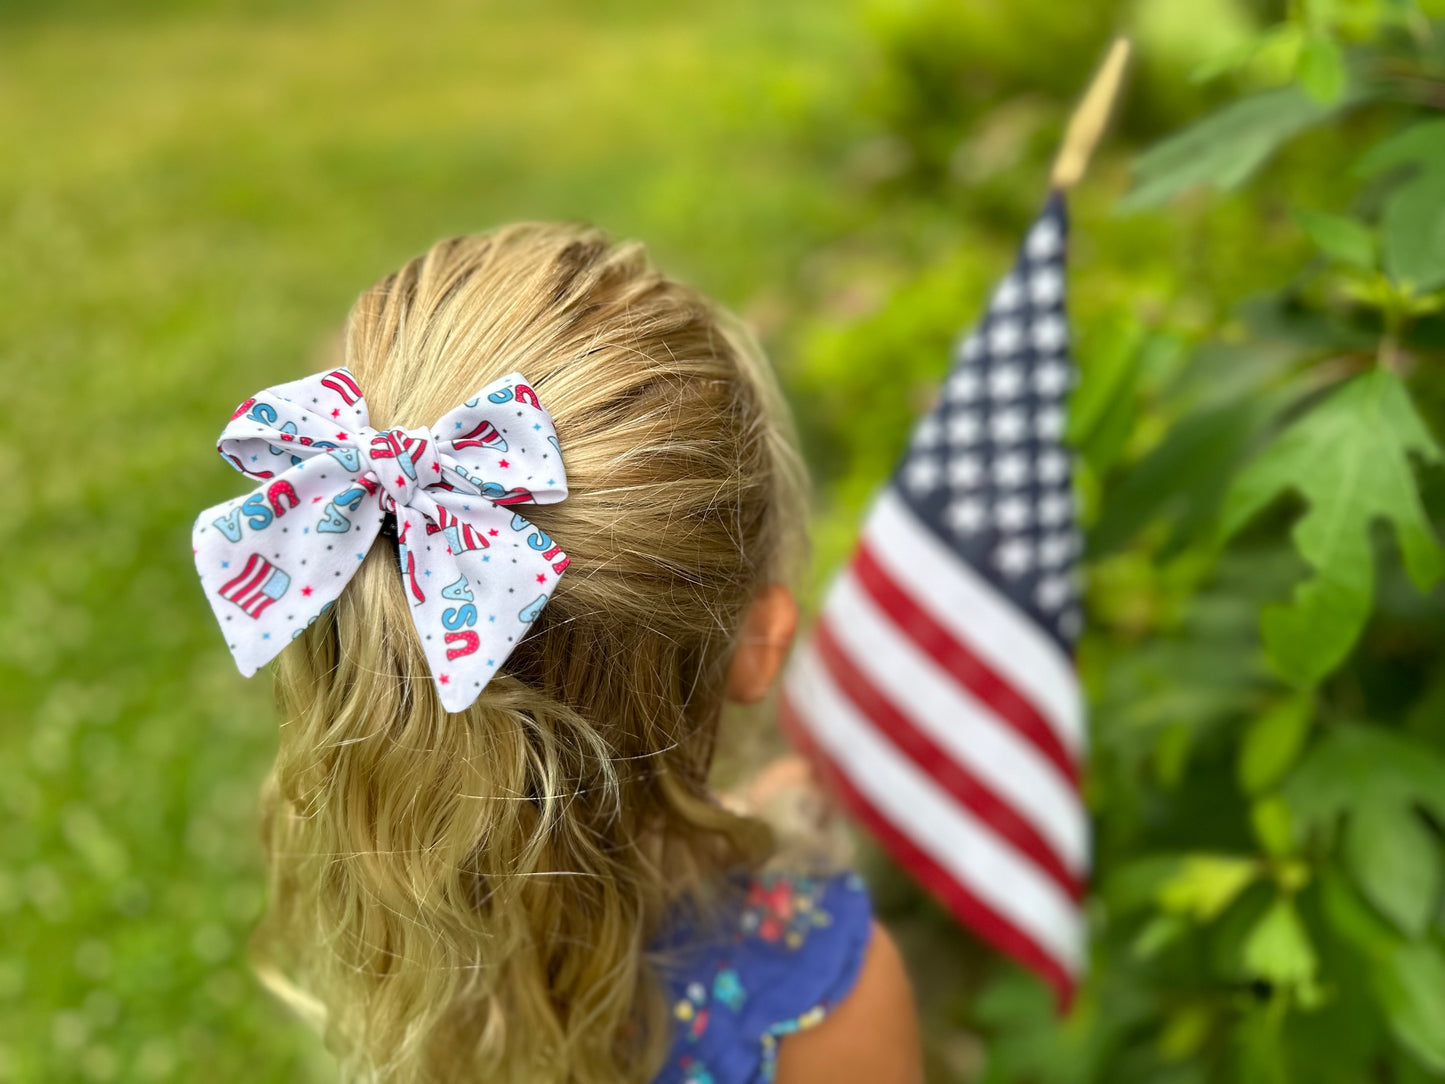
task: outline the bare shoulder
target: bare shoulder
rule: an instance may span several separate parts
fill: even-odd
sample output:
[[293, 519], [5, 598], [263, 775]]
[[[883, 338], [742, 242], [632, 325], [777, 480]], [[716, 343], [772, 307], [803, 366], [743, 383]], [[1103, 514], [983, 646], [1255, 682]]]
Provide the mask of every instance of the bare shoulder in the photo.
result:
[[785, 1037], [780, 1044], [776, 1084], [918, 1084], [922, 1079], [920, 1042], [913, 996], [902, 958], [887, 930], [875, 921], [857, 983], [847, 997], [817, 1026]]

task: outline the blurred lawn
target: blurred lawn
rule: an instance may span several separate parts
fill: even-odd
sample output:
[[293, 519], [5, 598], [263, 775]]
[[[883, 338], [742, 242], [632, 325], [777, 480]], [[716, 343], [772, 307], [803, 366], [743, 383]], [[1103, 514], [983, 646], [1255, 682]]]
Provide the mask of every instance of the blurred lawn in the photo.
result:
[[[11, 4], [0, 10], [0, 431], [4, 603], [0, 605], [0, 919], [0, 1080], [326, 1080], [328, 1061], [248, 977], [242, 946], [262, 904], [254, 795], [275, 740], [267, 682], [240, 680], [202, 601], [186, 547], [195, 512], [239, 491], [211, 449], [232, 405], [259, 387], [315, 369], [356, 293], [437, 238], [520, 218], [583, 218], [649, 242], [662, 265], [749, 314], [768, 338], [796, 395], [850, 381], [827, 364], [835, 355], [877, 370], [854, 374], [861, 389], [888, 376], [878, 353], [965, 320], [1041, 195], [1040, 151], [1058, 131], [1058, 103], [1026, 97], [974, 147], [1014, 172], [966, 174], [979, 193], [968, 211], [874, 192], [890, 153], [854, 106], [873, 60], [858, 9], [829, 0], [600, 4], [578, 0], [510, 5], [414, 0], [407, 4], [317, 2], [141, 5], [122, 20], [106, 5]], [[1155, 221], [1113, 227], [1114, 254], [1130, 274], [1084, 284], [1082, 309], [1096, 320], [1158, 302], [1193, 236]], [[886, 447], [820, 470], [853, 508], [892, 461]], [[1085, 43], [1062, 66], [1044, 54], [1030, 61], [1058, 85], [1077, 87], [1102, 41], [1086, 21], [1071, 31]], [[932, 299], [918, 319], [868, 324], [865, 316], [912, 279]], [[1242, 249], [1201, 275], [1265, 275]], [[819, 551], [825, 563], [845, 546], [851, 520], [836, 515]], [[1119, 186], [1117, 161], [1099, 169], [1112, 179], [1082, 205], [1093, 216]], [[830, 435], [804, 417], [816, 458]], [[850, 335], [871, 353], [838, 353]], [[895, 396], [901, 417], [918, 404]]]
[[261, 905], [254, 795], [275, 738], [266, 680], [240, 680], [202, 603], [185, 547], [195, 511], [235, 492], [235, 479], [209, 451], [233, 404], [257, 388], [313, 369], [357, 292], [437, 238], [524, 217], [579, 217], [652, 241], [664, 265], [737, 304], [792, 273], [802, 254], [840, 224], [827, 174], [796, 141], [795, 117], [847, 76], [835, 4], [691, 4], [685, 19], [662, 3], [607, 17], [585, 3], [494, 7], [421, 0], [405, 5], [309, 4], [258, 12], [155, 12], [140, 21], [83, 18], [18, 20], [0, 33], [0, 223], [0, 355], [3, 359], [4, 597], [0, 610], [4, 730], [0, 737], [0, 916], [0, 1075], [19, 1080], [323, 1080], [326, 1060], [248, 978], [242, 945]]

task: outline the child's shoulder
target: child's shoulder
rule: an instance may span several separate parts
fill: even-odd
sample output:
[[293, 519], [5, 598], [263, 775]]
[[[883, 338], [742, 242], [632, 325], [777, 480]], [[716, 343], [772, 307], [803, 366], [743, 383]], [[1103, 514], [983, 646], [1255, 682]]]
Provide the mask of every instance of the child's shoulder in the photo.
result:
[[672, 994], [675, 1038], [669, 1061], [658, 1081], [718, 1084], [771, 1077], [781, 1037], [819, 1024], [855, 986], [868, 948], [872, 925], [872, 905], [864, 882], [851, 870], [826, 876], [770, 870], [735, 880], [728, 904], [705, 927], [682, 922], [669, 939], [676, 950], [662, 971]]

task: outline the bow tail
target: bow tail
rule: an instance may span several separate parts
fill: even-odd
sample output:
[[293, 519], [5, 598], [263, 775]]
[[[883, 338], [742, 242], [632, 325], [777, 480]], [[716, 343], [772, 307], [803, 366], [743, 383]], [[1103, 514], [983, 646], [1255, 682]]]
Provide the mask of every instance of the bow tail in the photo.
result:
[[340, 459], [326, 453], [301, 462], [246, 495], [210, 508], [199, 516], [193, 528], [193, 556], [205, 593], [241, 673], [248, 677], [272, 659], [335, 601], [356, 571], [383, 523], [376, 482], [350, 474]]
[[567, 557], [545, 534], [520, 515], [482, 497], [439, 493], [434, 515], [411, 507], [398, 508], [399, 548], [402, 570], [414, 620], [440, 700], [449, 713], [460, 711], [472, 702], [524, 636], [549, 597]]

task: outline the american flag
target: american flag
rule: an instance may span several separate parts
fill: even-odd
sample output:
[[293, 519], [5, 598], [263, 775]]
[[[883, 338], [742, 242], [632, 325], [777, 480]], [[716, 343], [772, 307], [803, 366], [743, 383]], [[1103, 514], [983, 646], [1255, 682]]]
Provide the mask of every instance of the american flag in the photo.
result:
[[1088, 822], [1078, 788], [1085, 738], [1082, 699], [1072, 651], [1082, 623], [1077, 578], [1083, 539], [1075, 523], [1070, 457], [1062, 442], [1067, 394], [1074, 381], [1065, 308], [1066, 215], [1063, 197], [1055, 192], [1031, 228], [1009, 274], [998, 285], [980, 324], [960, 340], [938, 402], [915, 426], [906, 453], [870, 507], [857, 550], [828, 591], [817, 626], [789, 663], [779, 706], [783, 726], [852, 813], [914, 877], [982, 938], [1043, 976], [1067, 1005], [1077, 984], [1084, 958], [1085, 928], [1081, 906], [1089, 862]]
[[252, 553], [240, 573], [221, 587], [219, 593], [242, 609], [248, 616], [259, 619], [262, 613], [273, 603], [284, 595], [290, 586], [290, 576], [258, 554]]

